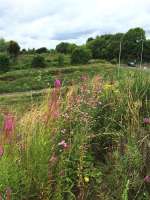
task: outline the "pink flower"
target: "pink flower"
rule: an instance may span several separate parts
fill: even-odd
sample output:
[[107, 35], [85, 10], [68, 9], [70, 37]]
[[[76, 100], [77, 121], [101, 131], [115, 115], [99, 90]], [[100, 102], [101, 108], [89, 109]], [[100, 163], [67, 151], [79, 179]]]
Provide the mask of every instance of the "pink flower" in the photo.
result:
[[150, 123], [150, 118], [144, 118], [143, 120], [144, 124], [149, 125]]
[[63, 147], [64, 149], [68, 148], [68, 144], [64, 141], [66, 140], [62, 140], [59, 144], [58, 142], [58, 145]]
[[2, 157], [4, 153], [4, 149], [2, 145], [0, 145], [0, 157]]
[[150, 183], [150, 176], [146, 176], [144, 179], [144, 182], [149, 183]]
[[55, 88], [60, 88], [61, 86], [61, 82], [58, 78], [57, 80], [55, 80], [54, 84]]
[[9, 136], [13, 133], [15, 126], [15, 121], [14, 116], [10, 115], [12, 114], [7, 114], [4, 119], [4, 125], [3, 129], [7, 136]]

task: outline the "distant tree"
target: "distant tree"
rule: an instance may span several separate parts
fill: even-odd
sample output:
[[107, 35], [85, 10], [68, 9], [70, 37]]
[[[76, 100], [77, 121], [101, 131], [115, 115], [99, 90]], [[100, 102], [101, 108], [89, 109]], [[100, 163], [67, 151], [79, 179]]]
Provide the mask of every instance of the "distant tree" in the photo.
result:
[[91, 51], [85, 47], [78, 47], [72, 52], [71, 59], [71, 63], [74, 64], [84, 64], [88, 63], [88, 62], [91, 58]]
[[32, 67], [35, 68], [42, 68], [46, 66], [46, 63], [44, 57], [38, 55], [38, 56], [33, 57], [31, 64]]
[[91, 37], [87, 39], [87, 43], [94, 40], [95, 39]]
[[27, 50], [26, 49], [22, 49], [20, 53], [23, 54], [27, 53]]
[[8, 41], [7, 50], [8, 52], [11, 57], [15, 57], [15, 58], [19, 55], [20, 49], [20, 47], [18, 43], [14, 41], [10, 41], [9, 43]]
[[150, 62], [150, 40], [149, 39], [144, 42], [144, 46], [143, 51], [144, 49], [143, 54], [143, 61], [148, 62]]
[[115, 34], [110, 37], [109, 38], [106, 43], [106, 45], [102, 50], [102, 55], [104, 59], [109, 60], [109, 61], [114, 59], [118, 59], [120, 48], [120, 42], [122, 42], [124, 34], [120, 33], [116, 33], [118, 34]]
[[142, 28], [133, 28], [135, 29], [131, 29], [124, 35], [123, 40], [123, 48], [122, 55], [125, 60], [134, 59], [139, 59], [141, 51], [141, 41], [142, 39], [144, 43], [146, 39], [145, 32]]
[[4, 39], [0, 39], [0, 52], [6, 52], [7, 50], [7, 44]]
[[35, 51], [35, 52], [39, 54], [46, 53], [48, 52], [48, 49], [46, 47], [42, 47], [38, 49]]
[[0, 56], [0, 70], [1, 72], [5, 72], [9, 70], [9, 56], [8, 58], [7, 54], [1, 53]]
[[35, 48], [29, 49], [31, 48], [28, 48], [27, 53], [30, 54], [34, 54], [35, 52]]
[[73, 54], [71, 53], [75, 50], [74, 49], [78, 47], [76, 44], [70, 43], [69, 44], [68, 49], [68, 53], [71, 54]]
[[91, 50], [92, 54], [92, 57], [95, 59], [103, 59], [103, 49], [106, 47], [108, 40], [106, 40], [106, 38], [99, 36], [97, 36], [96, 39], [92, 40], [88, 42], [87, 43], [87, 47]]
[[55, 49], [51, 49], [49, 50], [50, 54], [55, 54], [56, 53]]
[[69, 43], [62, 42], [56, 46], [56, 50], [57, 52], [67, 54], [69, 50]]

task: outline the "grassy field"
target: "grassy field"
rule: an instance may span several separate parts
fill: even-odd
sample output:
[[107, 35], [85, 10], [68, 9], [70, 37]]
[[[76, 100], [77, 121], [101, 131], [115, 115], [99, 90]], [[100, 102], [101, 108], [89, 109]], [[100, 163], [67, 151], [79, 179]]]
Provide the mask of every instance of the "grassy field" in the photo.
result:
[[[59, 79], [63, 81], [63, 86], [68, 85], [75, 84], [79, 82], [82, 75], [83, 74], [87, 74], [88, 76], [93, 77], [94, 75], [99, 74], [102, 76], [106, 79], [115, 79], [118, 75], [118, 71], [116, 66], [109, 63], [94, 63], [92, 64], [76, 66], [71, 66], [59, 68], [57, 67], [51, 67], [43, 69], [31, 69], [21, 70], [11, 71], [0, 75], [0, 94], [7, 93], [18, 92], [22, 92], [34, 90], [38, 90], [47, 88], [52, 87], [55, 79]], [[132, 70], [127, 69], [126, 69], [124, 73], [122, 73], [123, 68], [121, 68], [120, 71], [120, 78], [125, 73], [126, 73]], [[133, 68], [132, 71], [137, 71]], [[147, 73], [149, 74], [148, 70]]]
[[[49, 68], [42, 70], [19, 70], [0, 75], [0, 111], [0, 124], [1, 128], [0, 147], [0, 194], [3, 199], [22, 200], [133, 200], [150, 200], [150, 162], [149, 157], [150, 149], [149, 144], [150, 122], [150, 75], [149, 71], [142, 71], [134, 69], [122, 68], [119, 71], [114, 65], [98, 63], [84, 66], [80, 66], [60, 68]], [[53, 87], [55, 79], [60, 79], [62, 82], [62, 86]], [[49, 90], [39, 91], [32, 94], [32, 90], [38, 90], [49, 87]], [[11, 94], [7, 93], [15, 92]]]

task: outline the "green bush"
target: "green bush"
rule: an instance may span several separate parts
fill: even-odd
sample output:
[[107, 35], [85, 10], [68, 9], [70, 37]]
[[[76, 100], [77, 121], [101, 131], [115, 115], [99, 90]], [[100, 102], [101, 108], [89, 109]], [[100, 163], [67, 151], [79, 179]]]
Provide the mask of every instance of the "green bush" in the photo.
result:
[[5, 54], [0, 54], [0, 71], [4, 71], [4, 72], [9, 70], [9, 57]]
[[117, 64], [117, 59], [113, 58], [115, 59], [113, 59], [110, 61], [112, 65], [113, 64]]
[[7, 50], [10, 56], [15, 58], [16, 57], [19, 55], [20, 51], [20, 47], [18, 43], [14, 41], [11, 41], [8, 43]]
[[44, 57], [40, 56], [37, 56], [33, 57], [31, 64], [32, 67], [35, 68], [41, 68], [46, 66], [46, 65]]
[[74, 64], [84, 64], [88, 63], [88, 62], [91, 58], [91, 51], [88, 49], [84, 47], [80, 47], [76, 48], [72, 53], [71, 58], [71, 63]]

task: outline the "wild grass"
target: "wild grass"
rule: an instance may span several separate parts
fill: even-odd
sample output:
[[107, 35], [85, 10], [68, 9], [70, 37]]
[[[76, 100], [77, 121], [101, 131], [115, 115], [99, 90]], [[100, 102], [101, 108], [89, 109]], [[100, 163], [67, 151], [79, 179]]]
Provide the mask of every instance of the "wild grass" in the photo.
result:
[[[0, 164], [1, 168], [0, 173], [0, 188], [2, 199], [23, 200], [84, 200], [142, 200], [149, 200], [150, 196], [150, 161], [149, 157], [150, 149], [149, 144], [150, 122], [150, 82], [149, 75], [138, 71], [132, 71], [120, 72], [119, 77], [117, 71], [113, 74], [105, 75], [101, 76], [97, 75], [92, 78], [87, 74], [80, 76], [77, 83], [62, 89], [59, 84], [55, 82], [55, 87], [51, 89], [46, 97], [40, 104], [31, 106], [28, 110], [21, 113], [1, 112], [1, 122]], [[8, 115], [16, 120], [14, 121], [8, 120]]]

